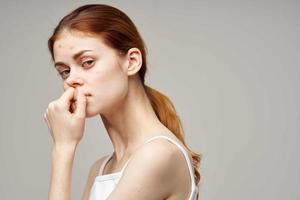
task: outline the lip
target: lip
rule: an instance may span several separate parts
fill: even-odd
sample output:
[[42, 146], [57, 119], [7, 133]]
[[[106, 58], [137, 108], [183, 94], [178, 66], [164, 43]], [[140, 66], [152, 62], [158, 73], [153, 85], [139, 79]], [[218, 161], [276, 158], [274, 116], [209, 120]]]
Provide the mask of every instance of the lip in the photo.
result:
[[[87, 97], [93, 96], [90, 94], [85, 94], [86, 98]], [[73, 102], [77, 101], [77, 98], [75, 98], [71, 101], [75, 101]]]

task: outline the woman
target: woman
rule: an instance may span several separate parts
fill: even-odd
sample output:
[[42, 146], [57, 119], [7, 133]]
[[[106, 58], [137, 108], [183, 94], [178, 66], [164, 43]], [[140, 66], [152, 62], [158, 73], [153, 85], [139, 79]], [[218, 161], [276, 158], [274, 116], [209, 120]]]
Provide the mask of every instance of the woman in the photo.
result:
[[97, 4], [91, 4], [79, 7], [63, 18], [55, 29], [53, 35], [49, 38], [48, 45], [55, 67], [62, 79], [65, 91], [60, 98], [50, 103], [45, 113], [44, 117], [53, 139], [52, 164], [52, 170], [49, 194], [49, 199], [54, 200], [60, 199], [64, 200], [71, 199], [71, 180], [72, 168], [76, 147], [83, 137], [85, 122], [85, 118], [99, 115], [102, 120], [114, 147], [114, 152], [97, 160], [91, 167], [85, 190], [82, 199], [99, 200], [103, 199], [116, 200], [160, 200], [164, 199], [181, 200], [195, 200], [198, 195], [198, 187], [200, 176], [198, 170], [200, 155], [190, 150], [184, 142], [184, 135], [180, 121], [170, 100], [159, 92], [145, 85], [145, 75], [147, 67], [145, 45], [136, 27], [126, 14], [116, 8], [107, 5]]

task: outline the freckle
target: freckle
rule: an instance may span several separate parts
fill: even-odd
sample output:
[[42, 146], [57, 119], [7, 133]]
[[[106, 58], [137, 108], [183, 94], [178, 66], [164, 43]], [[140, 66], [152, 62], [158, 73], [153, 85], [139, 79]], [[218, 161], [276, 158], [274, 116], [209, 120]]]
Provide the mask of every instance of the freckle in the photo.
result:
[[61, 48], [61, 45], [59, 45], [58, 48]]

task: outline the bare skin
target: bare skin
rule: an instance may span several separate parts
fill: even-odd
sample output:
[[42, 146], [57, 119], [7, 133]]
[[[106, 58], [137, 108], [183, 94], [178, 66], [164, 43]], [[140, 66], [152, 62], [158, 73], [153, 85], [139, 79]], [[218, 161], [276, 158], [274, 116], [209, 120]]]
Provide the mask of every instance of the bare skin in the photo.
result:
[[[155, 135], [166, 135], [181, 143], [157, 118], [137, 74], [142, 64], [141, 52], [136, 48], [129, 49], [126, 55], [121, 56], [114, 50], [104, 44], [101, 38], [91, 37], [75, 34], [65, 31], [54, 45], [54, 55], [56, 64], [56, 69], [62, 75], [64, 92], [60, 98], [50, 103], [45, 113], [44, 117], [53, 139], [51, 183], [49, 193], [49, 200], [71, 200], [71, 177], [76, 148], [84, 135], [85, 118], [100, 116], [114, 147], [114, 156], [107, 164], [104, 170], [105, 174], [117, 172], [121, 169], [129, 157], [132, 157], [118, 184], [108, 198], [110, 200], [126, 199], [135, 200], [139, 199], [152, 200], [168, 199], [172, 200], [187, 199], [189, 195], [191, 186], [188, 168], [182, 152], [173, 144], [165, 140], [155, 140], [142, 146], [143, 142]], [[82, 199], [87, 200], [89, 196], [89, 192], [103, 160], [103, 157], [94, 163], [90, 170], [84, 193]], [[92, 50], [81, 55], [78, 59], [73, 59], [73, 54], [86, 49]]]

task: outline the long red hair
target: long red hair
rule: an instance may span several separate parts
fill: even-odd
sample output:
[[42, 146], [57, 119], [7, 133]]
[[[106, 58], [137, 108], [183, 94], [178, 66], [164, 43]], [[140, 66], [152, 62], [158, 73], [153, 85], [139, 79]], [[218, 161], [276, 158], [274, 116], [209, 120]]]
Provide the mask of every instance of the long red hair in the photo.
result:
[[186, 145], [184, 137], [185, 136], [181, 122], [173, 104], [169, 98], [160, 92], [146, 85], [145, 84], [145, 76], [147, 68], [146, 46], [136, 27], [129, 17], [122, 11], [112, 6], [100, 4], [90, 4], [81, 6], [71, 12], [61, 19], [48, 41], [48, 48], [54, 61], [53, 46], [55, 41], [63, 30], [73, 30], [81, 32], [85, 34], [89, 34], [101, 37], [106, 44], [112, 48], [117, 50], [121, 53], [126, 54], [129, 49], [135, 47], [141, 51], [143, 61], [141, 68], [138, 73], [147, 95], [158, 118], [185, 146], [188, 150], [192, 158], [192, 162], [194, 171], [194, 176], [196, 184], [198, 185], [200, 181], [200, 174], [198, 169], [200, 164], [201, 155], [193, 151]]

